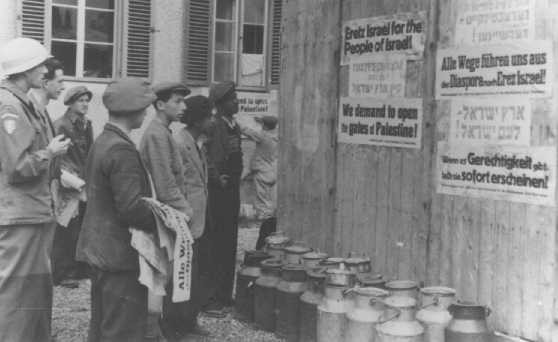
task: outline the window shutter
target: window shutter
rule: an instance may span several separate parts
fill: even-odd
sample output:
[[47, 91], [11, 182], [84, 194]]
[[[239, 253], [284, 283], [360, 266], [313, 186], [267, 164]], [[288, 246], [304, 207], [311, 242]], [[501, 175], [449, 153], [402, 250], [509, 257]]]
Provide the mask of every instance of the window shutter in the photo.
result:
[[211, 0], [187, 0], [185, 30], [185, 49], [184, 53], [185, 59], [184, 63], [185, 67], [185, 80], [188, 85], [208, 85], [210, 82], [210, 61], [211, 31]]
[[21, 36], [36, 39], [44, 44], [45, 32], [45, 5], [44, 0], [23, 0], [21, 4], [22, 8], [21, 25]]
[[271, 49], [271, 59], [270, 78], [270, 82], [272, 85], [276, 85], [280, 83], [281, 65], [281, 32], [282, 10], [282, 0], [273, 0], [272, 16]]
[[151, 0], [128, 0], [127, 33], [127, 47], [126, 70], [127, 76], [149, 78], [150, 65], [151, 35]]

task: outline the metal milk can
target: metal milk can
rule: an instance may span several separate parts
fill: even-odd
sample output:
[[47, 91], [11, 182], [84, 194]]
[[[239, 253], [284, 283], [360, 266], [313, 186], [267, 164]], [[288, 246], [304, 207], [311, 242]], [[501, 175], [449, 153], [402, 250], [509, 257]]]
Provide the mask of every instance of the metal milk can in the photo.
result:
[[261, 262], [261, 277], [255, 281], [254, 292], [254, 321], [258, 327], [264, 330], [272, 332], [275, 330], [275, 322], [276, 318], [275, 307], [275, 293], [277, 285], [280, 281], [281, 269], [283, 265], [282, 261], [277, 259], [268, 259]]
[[424, 338], [425, 342], [445, 342], [445, 329], [449, 324], [452, 318], [452, 317], [448, 310], [449, 306], [453, 303], [455, 297], [456, 291], [453, 289], [445, 287], [426, 287], [421, 289], [422, 308], [417, 314], [417, 320], [422, 323], [425, 328], [425, 333]]
[[361, 274], [357, 274], [357, 284], [362, 287], [374, 287], [382, 289], [386, 289], [385, 288], [386, 281], [381, 274], [373, 273], [363, 273]]
[[354, 308], [346, 313], [347, 322], [344, 342], [374, 342], [376, 335], [375, 326], [381, 319], [385, 311], [385, 306], [383, 301], [389, 296], [389, 292], [384, 290], [372, 287], [356, 287], [347, 291], [352, 291], [355, 295], [355, 300]]
[[317, 342], [338, 342], [343, 341], [346, 320], [345, 316], [348, 310], [349, 306], [345, 298], [345, 292], [348, 288], [347, 286], [339, 285], [327, 284], [324, 291], [324, 297], [322, 302], [318, 307], [317, 330]]
[[418, 294], [419, 286], [418, 282], [409, 280], [394, 280], [386, 283], [386, 289], [390, 292], [392, 296], [405, 296], [410, 297], [418, 301]]
[[324, 286], [326, 277], [325, 272], [325, 268], [315, 268], [307, 271], [307, 288], [300, 298], [299, 334], [299, 342], [316, 342], [317, 320], [317, 308], [323, 300], [324, 292]]
[[372, 271], [371, 260], [370, 258], [363, 255], [364, 256], [354, 256], [354, 254], [349, 254], [349, 256], [345, 261], [346, 268], [358, 274], [363, 273], [369, 273]]
[[391, 296], [384, 301], [387, 308], [385, 316], [376, 328], [378, 336], [376, 341], [383, 342], [423, 342], [424, 328], [415, 318], [417, 302], [416, 300], [407, 296]]
[[278, 284], [276, 290], [275, 299], [277, 316], [276, 317], [276, 327], [275, 331], [278, 336], [285, 339], [289, 342], [298, 342], [299, 319], [300, 297], [306, 289], [306, 271], [302, 265], [288, 264], [282, 267], [281, 276], [281, 280]]
[[320, 267], [320, 263], [324, 260], [327, 259], [328, 255], [326, 253], [322, 253], [318, 251], [313, 251], [315, 252], [310, 252], [305, 254], [302, 256], [303, 264], [307, 270], [313, 269], [319, 267]]
[[331, 257], [324, 260], [320, 263], [320, 266], [324, 266], [328, 268], [329, 269], [333, 269], [342, 268], [340, 267], [344, 266], [344, 258], [335, 257]]
[[253, 250], [255, 251], [245, 251], [244, 262], [237, 274], [235, 300], [235, 309], [237, 318], [244, 321], [253, 321], [254, 317], [254, 290], [253, 288], [255, 280], [261, 276], [260, 262], [270, 257], [267, 253]]
[[288, 264], [302, 264], [302, 256], [312, 251], [312, 249], [311, 248], [304, 245], [299, 242], [299, 243], [288, 246], [284, 248], [284, 253], [285, 263]]
[[487, 318], [490, 314], [490, 308], [481, 305], [470, 303], [458, 303], [450, 305], [449, 311], [454, 316], [446, 330], [445, 337], [447, 342], [487, 342], [491, 341], [490, 334], [491, 336], [487, 323]]
[[265, 239], [266, 243], [265, 251], [273, 257], [282, 260], [284, 257], [284, 248], [290, 244], [290, 238], [286, 236], [283, 232], [277, 232], [272, 234]]

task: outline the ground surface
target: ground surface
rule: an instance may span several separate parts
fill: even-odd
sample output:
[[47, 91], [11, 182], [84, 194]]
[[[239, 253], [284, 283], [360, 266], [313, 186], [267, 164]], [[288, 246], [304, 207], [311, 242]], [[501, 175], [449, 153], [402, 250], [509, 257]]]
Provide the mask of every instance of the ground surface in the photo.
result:
[[[89, 318], [89, 311], [90, 307], [89, 298], [89, 281], [82, 281], [79, 288], [75, 289], [69, 289], [55, 286], [54, 293], [53, 320], [52, 326], [53, 330], [54, 341], [59, 342], [77, 342], [86, 341]], [[200, 322], [202, 326], [212, 332], [211, 338], [199, 339], [192, 340], [192, 342], [243, 341], [279, 342], [282, 340], [276, 338], [271, 334], [265, 333], [256, 329], [252, 326], [235, 320], [230, 313], [225, 319], [214, 319], [202, 316]], [[258, 232], [253, 224], [243, 224], [243, 226], [253, 226], [240, 229], [239, 234], [239, 244], [237, 262], [238, 266], [245, 250], [254, 248]]]

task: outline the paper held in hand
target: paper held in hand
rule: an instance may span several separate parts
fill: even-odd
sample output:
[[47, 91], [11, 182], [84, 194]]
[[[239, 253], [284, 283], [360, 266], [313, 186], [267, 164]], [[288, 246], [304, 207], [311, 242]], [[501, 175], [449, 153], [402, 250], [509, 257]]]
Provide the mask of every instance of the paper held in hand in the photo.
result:
[[61, 185], [67, 188], [72, 188], [76, 190], [81, 191], [85, 185], [85, 181], [74, 174], [66, 170], [62, 169], [61, 172]]

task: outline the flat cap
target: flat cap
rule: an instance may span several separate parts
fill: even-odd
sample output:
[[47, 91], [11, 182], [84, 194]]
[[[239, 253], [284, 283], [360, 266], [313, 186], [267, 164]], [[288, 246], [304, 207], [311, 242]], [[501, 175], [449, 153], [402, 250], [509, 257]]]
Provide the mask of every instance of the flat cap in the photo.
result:
[[66, 92], [64, 100], [64, 105], [70, 105], [73, 103], [82, 96], [84, 95], [88, 95], [90, 101], [92, 97], [92, 93], [87, 87], [83, 86], [76, 86], [71, 88]]
[[123, 78], [115, 80], [108, 85], [102, 97], [103, 103], [110, 112], [133, 112], [142, 110], [146, 108], [155, 101], [156, 96], [151, 87], [150, 83], [140, 78]]
[[213, 103], [218, 103], [222, 100], [228, 95], [236, 90], [236, 84], [232, 81], [223, 81], [225, 82], [215, 83], [211, 84], [209, 92], [209, 97]]
[[154, 85], [153, 89], [156, 95], [156, 96], [160, 97], [163, 94], [169, 92], [178, 93], [184, 95], [182, 96], [186, 96], [191, 93], [190, 89], [181, 83], [177, 82], [162, 82], [155, 85]]

